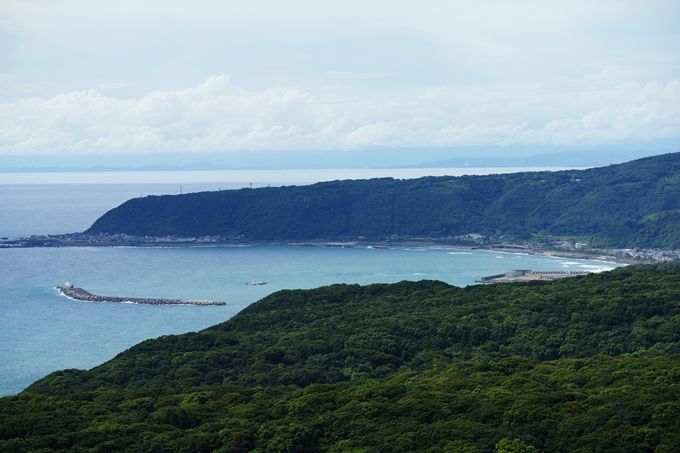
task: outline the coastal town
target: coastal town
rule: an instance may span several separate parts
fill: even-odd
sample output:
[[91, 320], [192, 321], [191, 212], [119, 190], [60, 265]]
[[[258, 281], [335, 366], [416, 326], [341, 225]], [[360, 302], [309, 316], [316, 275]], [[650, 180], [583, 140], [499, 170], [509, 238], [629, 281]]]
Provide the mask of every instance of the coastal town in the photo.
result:
[[503, 238], [491, 238], [472, 233], [465, 235], [431, 238], [392, 235], [384, 238], [380, 241], [366, 239], [362, 236], [342, 242], [309, 241], [281, 242], [269, 242], [259, 241], [255, 243], [247, 241], [243, 234], [232, 237], [209, 235], [197, 237], [165, 236], [137, 236], [121, 233], [92, 235], [79, 233], [52, 235], [35, 235], [14, 239], [4, 237], [0, 239], [0, 248], [27, 247], [132, 246], [144, 247], [163, 246], [183, 246], [254, 245], [271, 244], [297, 246], [349, 247], [361, 244], [379, 249], [390, 245], [394, 246], [409, 245], [462, 248], [548, 255], [560, 257], [610, 260], [622, 263], [680, 261], [680, 250], [667, 250], [656, 248], [591, 248], [588, 243], [571, 240], [555, 239], [543, 241], [532, 240], [524, 243], [512, 242], [505, 242]]

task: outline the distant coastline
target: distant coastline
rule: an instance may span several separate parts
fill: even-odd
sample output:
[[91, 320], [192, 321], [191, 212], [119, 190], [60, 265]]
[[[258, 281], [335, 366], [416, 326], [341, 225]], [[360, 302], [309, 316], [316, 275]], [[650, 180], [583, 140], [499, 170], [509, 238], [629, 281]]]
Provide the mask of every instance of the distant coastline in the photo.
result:
[[[626, 249], [596, 249], [576, 250], [536, 247], [517, 244], [477, 244], [473, 245], [459, 244], [449, 244], [432, 241], [422, 241], [413, 240], [388, 242], [370, 241], [354, 241], [345, 243], [344, 247], [363, 247], [381, 250], [391, 247], [416, 247], [432, 249], [469, 250], [522, 254], [572, 259], [583, 259], [621, 264], [654, 263], [680, 259], [680, 251], [668, 251], [653, 249], [630, 250]], [[201, 242], [185, 240], [150, 242], [129, 241], [91, 242], [84, 241], [66, 240], [58, 238], [69, 235], [58, 235], [31, 239], [23, 238], [19, 240], [0, 242], [0, 250], [4, 248], [65, 247], [126, 247], [149, 248], [206, 247], [247, 247], [270, 246], [305, 247], [330, 247], [338, 248], [341, 243], [318, 240], [287, 242], [276, 241], [232, 242]]]
[[3, 177], [0, 181], [0, 185], [88, 184], [98, 185], [117, 184], [176, 184], [179, 193], [179, 184], [200, 184], [213, 183], [217, 187], [234, 189], [247, 187], [252, 183], [254, 188], [270, 186], [308, 185], [337, 180], [359, 180], [377, 178], [413, 179], [428, 176], [452, 176], [506, 174], [525, 172], [576, 170], [587, 168], [579, 166], [535, 166], [509, 167], [495, 166], [493, 167], [465, 167], [447, 168], [443, 167], [385, 168], [360, 168], [280, 170], [183, 170], [179, 171], [159, 170], [115, 171], [117, 170], [95, 171], [0, 171]]

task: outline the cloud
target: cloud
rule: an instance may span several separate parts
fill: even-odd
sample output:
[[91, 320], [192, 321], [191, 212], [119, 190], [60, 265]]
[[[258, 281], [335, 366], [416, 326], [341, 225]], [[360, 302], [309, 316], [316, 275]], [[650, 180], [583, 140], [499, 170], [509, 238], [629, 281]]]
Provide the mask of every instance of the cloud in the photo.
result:
[[434, 148], [448, 146], [532, 144], [555, 145], [590, 145], [680, 137], [680, 79], [668, 83], [650, 82], [645, 85], [629, 82], [612, 87], [588, 87], [575, 91], [562, 91], [536, 84], [515, 84], [479, 86], [443, 86], [425, 91], [419, 96], [398, 101], [330, 100], [296, 88], [274, 87], [261, 91], [249, 91], [234, 85], [228, 75], [212, 76], [197, 86], [181, 90], [153, 91], [138, 99], [121, 99], [103, 95], [95, 90], [64, 93], [48, 99], [34, 98], [0, 102], [0, 155], [116, 154], [121, 153], [248, 151], [259, 150], [339, 150], [404, 147]]

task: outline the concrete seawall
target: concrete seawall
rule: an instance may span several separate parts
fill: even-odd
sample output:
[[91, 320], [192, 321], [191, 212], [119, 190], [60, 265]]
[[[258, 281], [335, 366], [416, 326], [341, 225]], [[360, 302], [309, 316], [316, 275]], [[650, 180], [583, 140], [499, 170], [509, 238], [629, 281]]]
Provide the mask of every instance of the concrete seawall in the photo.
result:
[[227, 305], [222, 301], [183, 300], [175, 299], [151, 298], [137, 298], [115, 297], [94, 295], [81, 288], [76, 288], [68, 283], [64, 285], [56, 287], [60, 293], [68, 297], [76, 300], [92, 302], [106, 302], [129, 303], [160, 305], [184, 305], [207, 306], [212, 306]]
[[507, 271], [503, 274], [499, 274], [483, 277], [475, 282], [484, 283], [503, 283], [518, 282], [534, 280], [550, 281], [556, 279], [586, 275], [593, 271], [537, 271], [517, 269]]

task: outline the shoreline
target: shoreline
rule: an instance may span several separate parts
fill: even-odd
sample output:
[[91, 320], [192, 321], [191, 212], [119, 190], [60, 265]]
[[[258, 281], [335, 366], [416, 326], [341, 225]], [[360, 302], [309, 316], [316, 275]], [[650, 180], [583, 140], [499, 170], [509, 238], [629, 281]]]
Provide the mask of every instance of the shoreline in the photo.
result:
[[[607, 262], [626, 265], [633, 264], [650, 264], [679, 259], [677, 255], [668, 259], [663, 258], [664, 251], [660, 249], [641, 249], [643, 256], [622, 256], [632, 249], [588, 249], [584, 252], [573, 250], [561, 250], [550, 247], [527, 246], [518, 244], [453, 244], [427, 240], [409, 240], [381, 241], [357, 240], [345, 242], [322, 240], [292, 241], [268, 241], [238, 242], [208, 241], [203, 242], [183, 240], [173, 241], [146, 242], [140, 241], [116, 241], [104, 242], [77, 240], [70, 240], [52, 236], [38, 239], [28, 238], [0, 242], [0, 249], [29, 248], [112, 247], [154, 248], [201, 247], [250, 247], [265, 246], [316, 247], [350, 248], [355, 247], [372, 247], [379, 249], [390, 247], [415, 247], [432, 249], [492, 251], [502, 253], [524, 254], [559, 258], [589, 260]], [[660, 254], [662, 258], [648, 256], [650, 251]]]
[[[663, 261], [661, 260], [636, 260], [634, 259], [605, 254], [605, 249], [601, 250], [598, 254], [556, 250], [547, 250], [522, 246], [521, 247], [504, 245], [497, 246], [491, 245], [462, 245], [442, 244], [434, 242], [424, 241], [406, 241], [402, 242], [364, 242], [360, 243], [354, 242], [349, 242], [345, 244], [358, 245], [362, 247], [388, 246], [399, 247], [415, 247], [429, 249], [456, 250], [471, 251], [484, 251], [500, 253], [517, 254], [552, 257], [556, 258], [577, 259], [629, 265], [632, 264], [649, 264]], [[330, 243], [337, 244], [332, 242], [324, 241], [307, 241], [293, 244], [280, 242], [272, 243], [261, 243], [243, 244], [253, 246], [278, 245], [304, 247], [305, 246], [325, 246]]]
[[442, 244], [431, 242], [406, 241], [402, 242], [363, 242], [359, 243], [355, 241], [346, 243], [322, 241], [288, 242], [262, 242], [224, 243], [189, 243], [185, 242], [171, 243], [77, 243], [44, 246], [38, 245], [25, 245], [1, 248], [40, 248], [44, 247], [55, 248], [103, 247], [134, 248], [212, 248], [277, 246], [288, 247], [366, 248], [377, 246], [376, 250], [392, 247], [414, 247], [430, 249], [476, 251], [482, 251], [513, 254], [522, 254], [558, 258], [586, 260], [628, 265], [633, 264], [649, 264], [663, 262], [663, 260], [637, 259], [605, 254], [606, 250], [598, 250], [598, 253], [588, 253], [524, 247], [481, 245], [474, 246], [462, 245]]

